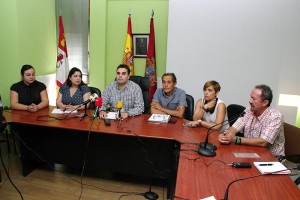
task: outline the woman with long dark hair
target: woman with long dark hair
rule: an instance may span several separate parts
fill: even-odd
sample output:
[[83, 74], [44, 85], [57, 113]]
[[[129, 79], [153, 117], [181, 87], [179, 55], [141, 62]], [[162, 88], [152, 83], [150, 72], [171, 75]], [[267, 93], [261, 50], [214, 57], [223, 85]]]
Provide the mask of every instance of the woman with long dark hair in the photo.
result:
[[75, 67], [73, 67], [69, 72], [68, 78], [67, 79], [65, 83], [60, 87], [58, 95], [56, 102], [56, 106], [62, 110], [69, 110], [69, 111], [73, 110], [77, 108], [77, 110], [84, 109], [84, 106], [77, 107], [81, 104], [87, 100], [88, 100], [91, 95], [90, 89], [89, 88], [82, 80], [82, 74], [81, 70]]

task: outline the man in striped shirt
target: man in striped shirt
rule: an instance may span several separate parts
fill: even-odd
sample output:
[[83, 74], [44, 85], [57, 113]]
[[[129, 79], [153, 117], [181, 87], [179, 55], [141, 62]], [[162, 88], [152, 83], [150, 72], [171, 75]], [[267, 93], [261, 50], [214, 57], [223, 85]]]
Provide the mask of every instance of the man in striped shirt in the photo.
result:
[[111, 111], [118, 111], [118, 103], [121, 102], [122, 107], [120, 111], [121, 113], [121, 118], [123, 119], [134, 116], [142, 114], [144, 110], [144, 102], [143, 98], [142, 91], [139, 85], [129, 79], [130, 77], [130, 69], [126, 64], [122, 64], [117, 67], [116, 74], [116, 80], [108, 85], [107, 85], [102, 96], [103, 100], [102, 108], [101, 106], [99, 116], [101, 118], [107, 118], [106, 108], [109, 104]]
[[[257, 85], [252, 91], [250, 97], [249, 103], [250, 107], [246, 108], [244, 116], [239, 118], [232, 126], [223, 133], [219, 135], [219, 141], [223, 144], [229, 144], [231, 143], [255, 146], [264, 147], [268, 148], [272, 154], [276, 157], [280, 156], [284, 156], [284, 144], [285, 142], [283, 125], [284, 123], [282, 114], [277, 110], [270, 106], [273, 97], [272, 92], [269, 86], [265, 85]], [[236, 133], [244, 131], [244, 137], [236, 136]]]

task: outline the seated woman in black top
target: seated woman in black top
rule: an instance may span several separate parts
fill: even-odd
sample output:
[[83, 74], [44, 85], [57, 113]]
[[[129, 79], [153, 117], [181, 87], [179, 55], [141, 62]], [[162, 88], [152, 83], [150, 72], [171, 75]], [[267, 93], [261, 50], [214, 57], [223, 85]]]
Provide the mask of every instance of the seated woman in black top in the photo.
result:
[[10, 101], [12, 109], [19, 110], [26, 110], [30, 112], [37, 112], [38, 110], [46, 107], [49, 106], [49, 102], [46, 88], [45, 84], [35, 80], [35, 69], [30, 65], [23, 65], [22, 69], [21, 70], [22, 81], [16, 83], [11, 86], [10, 91]]

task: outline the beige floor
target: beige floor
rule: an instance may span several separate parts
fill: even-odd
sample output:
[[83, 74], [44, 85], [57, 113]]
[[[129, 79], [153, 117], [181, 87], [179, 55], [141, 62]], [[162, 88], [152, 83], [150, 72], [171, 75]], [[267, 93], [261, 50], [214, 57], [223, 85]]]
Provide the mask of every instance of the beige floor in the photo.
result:
[[[6, 166], [9, 170], [9, 174], [11, 179], [21, 193], [25, 200], [76, 200], [80, 199], [85, 200], [136, 200], [141, 200], [145, 199], [143, 196], [130, 194], [131, 193], [143, 193], [149, 190], [149, 184], [140, 178], [135, 178], [118, 174], [118, 175], [108, 172], [86, 172], [83, 178], [83, 189], [81, 191], [80, 176], [80, 170], [68, 170], [63, 166], [59, 165], [55, 165], [55, 170], [51, 170], [40, 168], [36, 169], [26, 177], [22, 177], [21, 170], [20, 157], [13, 152], [11, 152], [8, 157], [6, 144], [1, 144], [1, 147], [4, 161]], [[2, 180], [0, 183], [0, 200], [17, 200], [22, 199], [17, 191], [11, 184], [3, 168], [2, 164], [0, 164], [0, 169], [2, 176]], [[166, 199], [167, 190], [158, 183], [152, 181], [153, 185], [151, 190], [159, 195], [159, 199]], [[130, 196], [121, 196], [127, 194]]]

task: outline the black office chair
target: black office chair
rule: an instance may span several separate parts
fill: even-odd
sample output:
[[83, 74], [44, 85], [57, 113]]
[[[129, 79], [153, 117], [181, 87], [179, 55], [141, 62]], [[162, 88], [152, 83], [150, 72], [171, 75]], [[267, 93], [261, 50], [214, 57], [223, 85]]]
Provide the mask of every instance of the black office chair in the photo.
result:
[[[100, 89], [99, 89], [95, 87], [89, 86], [89, 88], [91, 92], [91, 94], [95, 93], [99, 96], [97, 97], [101, 97], [101, 93]], [[91, 102], [89, 106], [89, 109], [95, 109], [95, 107], [96, 107], [94, 102]]]
[[[228, 105], [227, 109], [227, 113], [229, 121], [230, 126], [232, 126], [235, 122], [238, 119], [232, 120], [230, 119], [232, 119], [236, 116], [237, 116], [243, 112], [246, 108], [243, 106], [236, 104], [232, 104]], [[243, 132], [239, 132], [238, 134], [237, 132], [237, 136], [242, 136], [244, 135]]]
[[[242, 113], [246, 108], [243, 106], [236, 104], [232, 104], [228, 105], [227, 109], [227, 113], [228, 117], [229, 120]], [[233, 120], [232, 119], [229, 123], [231, 127], [234, 124], [237, 119]]]
[[191, 121], [193, 120], [194, 108], [194, 100], [193, 96], [192, 96], [188, 94], [186, 94], [187, 107], [185, 109], [184, 115], [184, 119], [190, 120]]
[[151, 105], [149, 104], [151, 104], [149, 96], [149, 90], [150, 84], [149, 79], [148, 77], [134, 76], [130, 76], [130, 80], [138, 84], [140, 87], [142, 91], [144, 103], [144, 112], [142, 112], [148, 114], [150, 113], [150, 109]]

